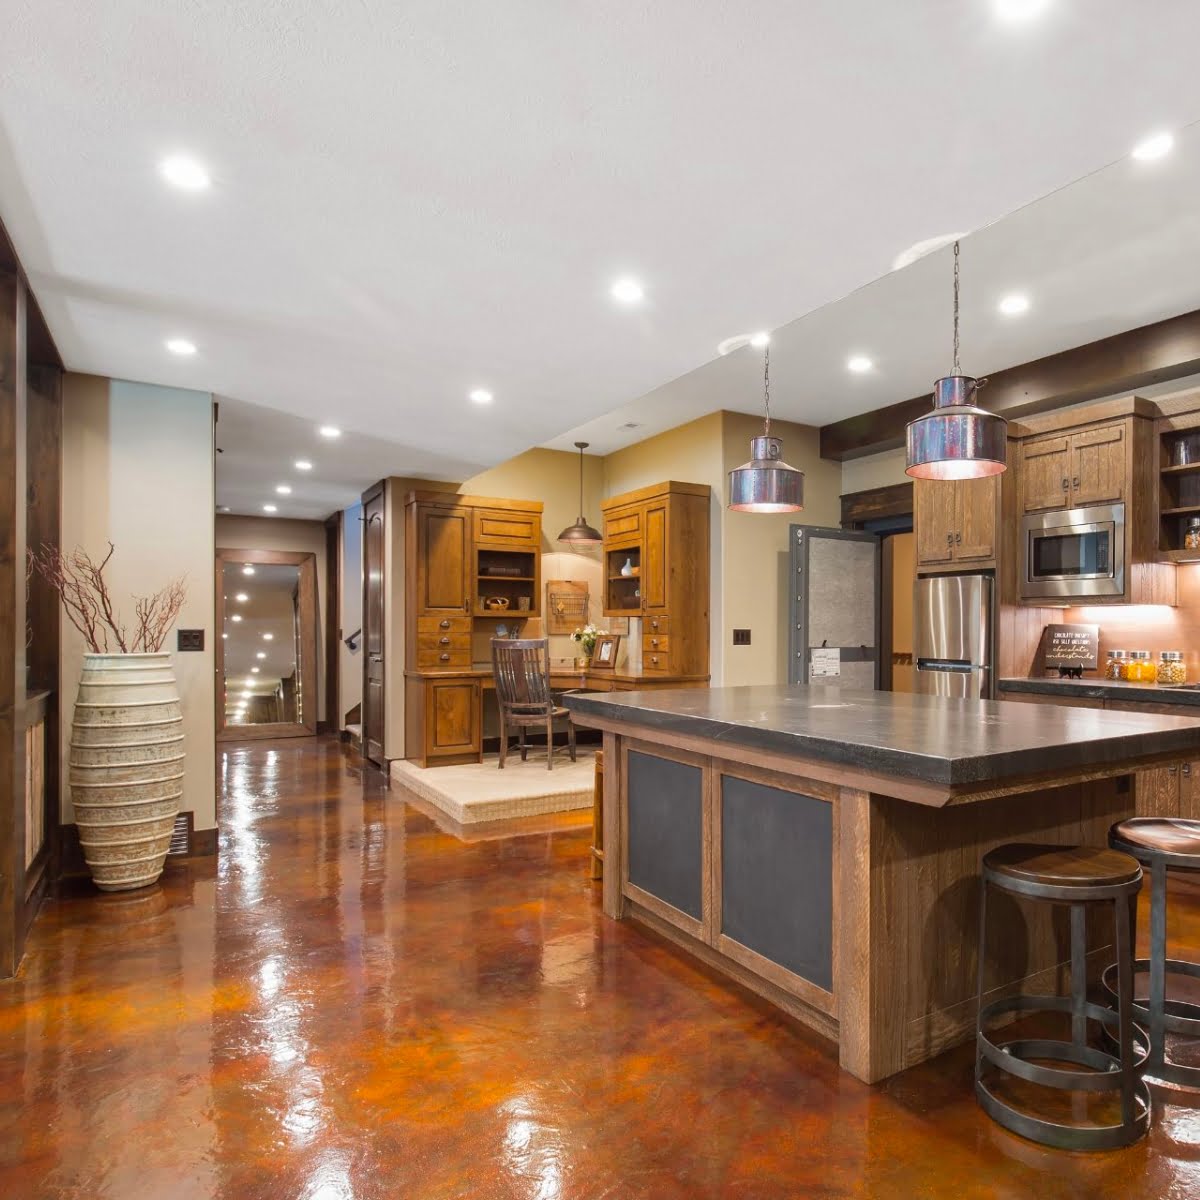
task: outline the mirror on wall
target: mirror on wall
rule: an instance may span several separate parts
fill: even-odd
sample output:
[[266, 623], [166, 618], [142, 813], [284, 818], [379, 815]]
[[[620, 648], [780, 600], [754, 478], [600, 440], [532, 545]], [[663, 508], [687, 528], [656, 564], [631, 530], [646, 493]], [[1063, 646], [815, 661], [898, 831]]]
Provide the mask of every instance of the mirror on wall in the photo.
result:
[[316, 733], [318, 696], [315, 597], [316, 565], [314, 554], [247, 550], [220, 550], [217, 558], [218, 668], [221, 686], [218, 690], [218, 731], [226, 739], [312, 735]]

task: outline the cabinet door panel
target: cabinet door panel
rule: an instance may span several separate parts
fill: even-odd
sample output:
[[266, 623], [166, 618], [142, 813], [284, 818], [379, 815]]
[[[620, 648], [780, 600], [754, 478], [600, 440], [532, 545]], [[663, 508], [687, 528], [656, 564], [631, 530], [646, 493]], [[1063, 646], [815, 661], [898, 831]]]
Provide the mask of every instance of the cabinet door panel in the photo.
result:
[[918, 566], [935, 565], [951, 562], [953, 555], [953, 531], [955, 500], [955, 488], [952, 482], [917, 478], [914, 487], [914, 519], [916, 534], [916, 554]]
[[1072, 502], [1074, 506], [1108, 503], [1124, 499], [1126, 491], [1126, 450], [1124, 425], [1119, 424], [1080, 432], [1071, 436], [1072, 464]]
[[470, 554], [472, 515], [470, 508], [447, 508], [431, 506], [420, 509], [418, 532], [418, 609], [420, 614], [468, 613], [470, 606]]
[[986, 478], [962, 480], [955, 482], [956, 497], [954, 557], [956, 561], [995, 560], [997, 551], [997, 524], [1000, 476], [991, 476]]
[[668, 524], [666, 504], [655, 503], [644, 510], [641, 585], [643, 607], [646, 611], [663, 610], [667, 604], [667, 585], [668, 557], [667, 552]]
[[445, 755], [477, 752], [479, 748], [479, 707], [477, 701], [477, 684], [472, 680], [428, 683], [428, 754], [433, 755]]
[[1181, 765], [1179, 769], [1178, 806], [1174, 813], [1164, 814], [1189, 819], [1200, 819], [1200, 762], [1189, 762]]
[[502, 510], [478, 509], [475, 513], [475, 538], [477, 545], [536, 550], [540, 545], [540, 517], [535, 514]]
[[1140, 817], [1176, 817], [1180, 815], [1181, 792], [1179, 767], [1168, 766], [1139, 771], [1136, 776], [1136, 815]]
[[1028, 439], [1022, 443], [1021, 487], [1023, 511], [1032, 512], [1066, 507], [1070, 501], [1070, 441], [1065, 435], [1042, 438]]

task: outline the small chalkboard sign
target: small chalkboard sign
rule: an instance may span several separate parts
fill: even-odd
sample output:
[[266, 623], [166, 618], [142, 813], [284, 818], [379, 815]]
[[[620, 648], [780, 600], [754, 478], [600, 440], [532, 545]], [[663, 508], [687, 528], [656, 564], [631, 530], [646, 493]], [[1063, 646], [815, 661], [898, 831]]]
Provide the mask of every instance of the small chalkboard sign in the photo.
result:
[[1098, 646], [1099, 626], [1087, 624], [1051, 624], [1044, 628], [1041, 647], [1041, 655], [1044, 666], [1047, 670], [1056, 669], [1063, 675], [1080, 675], [1084, 669], [1095, 669], [1098, 664]]

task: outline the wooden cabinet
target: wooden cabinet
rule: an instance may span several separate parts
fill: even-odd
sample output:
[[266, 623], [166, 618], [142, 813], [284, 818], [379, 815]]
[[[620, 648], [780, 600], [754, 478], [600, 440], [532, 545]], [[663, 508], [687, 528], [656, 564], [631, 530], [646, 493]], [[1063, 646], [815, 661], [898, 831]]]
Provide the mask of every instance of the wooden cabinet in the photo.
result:
[[486, 547], [532, 551], [540, 551], [541, 529], [540, 513], [510, 509], [476, 508], [474, 512], [474, 541], [477, 547]]
[[1075, 431], [1025, 439], [1021, 444], [1021, 478], [1022, 512], [1037, 512], [1118, 502], [1126, 498], [1128, 486], [1128, 426], [1125, 420]]
[[406, 756], [422, 767], [479, 761], [481, 752], [481, 727], [480, 680], [470, 676], [426, 677], [410, 676], [406, 681]]
[[667, 482], [612, 498], [604, 503], [605, 615], [639, 617], [642, 624], [641, 650], [643, 670], [648, 673], [708, 675], [709, 664], [709, 507], [712, 494], [708, 486]]
[[437, 504], [417, 504], [410, 507], [410, 534], [415, 531], [415, 556], [410, 562], [414, 601], [412, 616], [466, 615], [470, 612], [471, 578], [472, 511], [468, 507]]
[[958, 565], [975, 570], [996, 565], [1000, 517], [1000, 475], [985, 478], [949, 481], [916, 479], [914, 497], [917, 568], [947, 568]]

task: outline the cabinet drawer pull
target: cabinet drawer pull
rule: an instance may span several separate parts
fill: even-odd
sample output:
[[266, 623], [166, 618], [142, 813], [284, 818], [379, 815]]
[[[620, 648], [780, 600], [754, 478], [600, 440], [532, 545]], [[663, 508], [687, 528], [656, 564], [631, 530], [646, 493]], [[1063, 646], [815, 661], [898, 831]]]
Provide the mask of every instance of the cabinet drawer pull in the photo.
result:
[[444, 662], [448, 662], [450, 659], [450, 654], [443, 652], [439, 656], [440, 661]]
[[1062, 481], [1062, 490], [1066, 493], [1069, 489], [1069, 480], [1067, 477], [1063, 477], [1061, 483]]
[[1183, 764], [1181, 770], [1182, 775], [1190, 777], [1191, 773], [1191, 763], [1189, 762]]
[[1073, 487], [1078, 490], [1080, 487], [1080, 477], [1074, 477], [1073, 482]]
[[959, 532], [956, 532], [955, 538], [956, 544], [961, 545], [962, 539], [960, 530]]
[[446, 636], [442, 636], [439, 640], [439, 644], [444, 646], [450, 644], [450, 638]]
[[1176, 773], [1177, 769], [1176, 765], [1172, 765], [1167, 768], [1167, 772], [1169, 775], [1173, 775]]
[[657, 666], [658, 662], [658, 656], [651, 656], [651, 664]]
[[658, 643], [658, 639], [652, 637], [651, 644], [653, 647], [657, 647]]
[[439, 627], [443, 629], [448, 629], [451, 627], [451, 623], [449, 619], [444, 619], [439, 622]]

